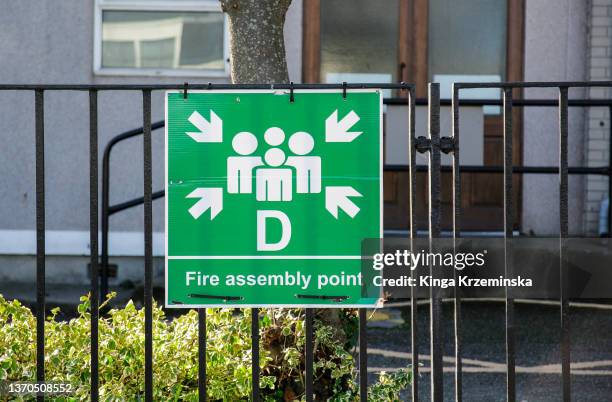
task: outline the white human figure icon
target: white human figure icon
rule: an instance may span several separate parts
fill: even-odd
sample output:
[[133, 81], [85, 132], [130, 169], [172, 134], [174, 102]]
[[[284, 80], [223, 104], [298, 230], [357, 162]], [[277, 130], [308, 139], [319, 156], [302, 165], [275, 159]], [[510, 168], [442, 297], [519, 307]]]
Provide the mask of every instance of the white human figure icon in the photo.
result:
[[[270, 148], [264, 155], [265, 164], [269, 166], [256, 169], [256, 197], [257, 201], [292, 201], [292, 169], [279, 167], [285, 162], [286, 157], [284, 151], [279, 148]], [[280, 128], [272, 127], [265, 132], [264, 137], [265, 141], [270, 145], [275, 147], [281, 144], [284, 140], [285, 134]]]
[[250, 156], [257, 148], [258, 144], [257, 139], [252, 133], [246, 132], [240, 132], [233, 137], [232, 146], [235, 152], [243, 156], [232, 156], [227, 158], [227, 184], [228, 192], [233, 194], [237, 193], [252, 194], [252, 181], [253, 177], [252, 172], [255, 167], [263, 165], [261, 156]]
[[321, 158], [317, 156], [306, 156], [314, 147], [314, 139], [308, 132], [296, 132], [290, 138], [288, 144], [290, 150], [295, 154], [300, 156], [289, 156], [285, 165], [292, 166], [296, 169], [296, 193], [321, 193]]

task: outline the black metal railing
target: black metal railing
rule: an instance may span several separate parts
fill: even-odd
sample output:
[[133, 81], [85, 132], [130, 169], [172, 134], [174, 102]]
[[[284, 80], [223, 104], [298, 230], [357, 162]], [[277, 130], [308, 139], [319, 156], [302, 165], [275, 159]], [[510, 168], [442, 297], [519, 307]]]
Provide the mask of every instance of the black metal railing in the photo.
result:
[[[108, 223], [110, 215], [144, 203], [142, 197], [112, 205], [108, 204], [109, 196], [110, 152], [118, 142], [142, 134], [142, 127], [115, 136], [107, 145], [104, 152], [103, 178], [102, 239], [102, 260], [101, 275], [102, 289], [108, 290]], [[438, 160], [436, 172], [453, 172], [457, 169], [464, 173], [489, 173], [505, 174], [504, 181], [510, 180], [506, 175], [519, 174], [559, 174], [559, 167], [551, 166], [512, 166], [511, 160], [509, 165], [497, 166], [473, 166], [469, 165], [455, 166], [459, 158], [455, 154], [453, 166], [441, 166]], [[458, 106], [506, 106], [504, 99], [465, 99], [453, 104], [453, 99], [437, 99], [438, 106], [453, 106], [453, 125], [458, 125]], [[587, 167], [583, 166], [567, 167], [567, 174], [578, 175], [603, 175], [608, 177], [608, 199], [612, 199], [612, 159], [609, 155], [607, 166]], [[438, 373], [432, 381], [439, 386], [434, 388], [441, 391], [442, 340], [432, 338], [432, 349], [439, 351], [431, 354], [437, 358], [432, 363], [432, 373]], [[612, 117], [612, 100], [604, 99], [576, 99], [567, 101], [567, 107], [606, 107]], [[418, 400], [418, 353], [416, 332], [412, 330], [413, 373], [412, 400]], [[545, 99], [517, 99], [512, 102], [512, 107], [555, 107], [559, 105], [558, 101]], [[416, 165], [415, 160], [410, 159], [409, 165], [384, 165], [385, 171], [410, 171], [411, 165], [416, 167], [415, 172], [428, 172], [435, 161], [430, 161], [430, 165]], [[456, 360], [455, 380], [456, 400], [461, 400], [461, 343], [456, 341]], [[393, 105], [429, 106], [429, 98], [416, 99], [412, 105], [409, 98], [384, 98], [384, 104]], [[439, 333], [440, 304], [438, 298], [433, 298], [431, 306], [432, 333]], [[433, 180], [438, 189], [429, 195], [430, 204], [437, 201], [437, 206], [430, 209], [430, 216], [439, 209], [439, 177], [434, 176]], [[455, 338], [459, 339], [461, 324], [460, 302], [455, 307]], [[515, 377], [513, 367], [508, 378], [508, 397], [515, 397]], [[453, 216], [453, 233], [459, 238], [458, 217], [460, 213], [459, 205], [455, 205]], [[445, 152], [454, 152], [458, 155], [458, 137], [452, 137], [453, 141], [448, 142], [450, 149], [439, 149]], [[417, 152], [428, 152], [432, 147], [426, 143], [422, 150], [416, 141], [425, 137], [415, 137], [413, 146]], [[460, 182], [457, 175], [454, 180], [453, 193], [457, 201], [460, 197]], [[511, 190], [504, 199], [505, 219], [508, 219], [511, 197]], [[411, 327], [416, 328], [417, 304], [412, 302]], [[367, 354], [360, 355], [359, 372], [367, 370]], [[437, 213], [430, 225], [437, 225], [433, 238], [439, 236], [439, 218]], [[507, 324], [513, 324], [513, 307], [510, 299], [510, 308], [506, 315], [508, 317]], [[308, 332], [306, 343], [307, 366], [312, 363], [308, 358], [311, 354]], [[505, 236], [512, 232], [512, 219], [505, 221]], [[360, 331], [360, 350], [366, 350], [365, 337]], [[165, 194], [164, 189], [153, 193], [153, 199], [163, 198]], [[166, 121], [158, 121], [151, 126], [155, 129], [164, 127]], [[508, 347], [508, 354], [513, 360], [514, 352], [513, 344], [509, 342]], [[609, 148], [612, 153], [612, 124], [609, 128]], [[612, 228], [612, 216], [608, 210], [608, 234]], [[510, 146], [511, 136], [506, 136], [504, 143], [504, 149]], [[308, 310], [306, 316], [307, 323], [312, 324], [312, 312]], [[411, 216], [409, 234], [414, 228], [412, 223], [416, 221], [416, 217]], [[439, 124], [439, 108], [436, 117], [429, 124]], [[359, 310], [360, 321], [365, 319], [365, 310]], [[442, 398], [442, 394], [436, 395], [432, 393], [432, 399]], [[508, 121], [504, 113], [504, 130]], [[410, 115], [414, 116], [414, 110], [410, 110]], [[416, 182], [416, 178], [412, 178], [412, 182]]]
[[[43, 382], [45, 377], [45, 333], [44, 329], [45, 313], [45, 205], [44, 96], [46, 91], [89, 91], [90, 148], [89, 152], [90, 164], [90, 254], [92, 273], [99, 272], [98, 237], [98, 147], [98, 111], [97, 96], [99, 91], [141, 91], [143, 103], [143, 157], [144, 252], [145, 361], [145, 401], [153, 401], [153, 363], [152, 306], [153, 301], [152, 286], [152, 205], [153, 197], [152, 186], [151, 93], [156, 90], [185, 90], [185, 85], [56, 85], [6, 84], [0, 86], [0, 90], [21, 91], [33, 91], [35, 95], [36, 229], [36, 273], [37, 301], [36, 318], [37, 322], [36, 343], [36, 381]], [[311, 89], [341, 89], [375, 88], [405, 90], [412, 94], [415, 86], [408, 84], [297, 84], [253, 85], [214, 84], [188, 85], [191, 90], [205, 89], [210, 90], [229, 89], [252, 90], [273, 88], [290, 90]], [[99, 333], [98, 329], [100, 288], [98, 274], [91, 276], [91, 400], [99, 401]], [[206, 309], [198, 309], [198, 355], [199, 369], [198, 380], [199, 400], [206, 401]], [[259, 309], [253, 308], [252, 313], [252, 401], [260, 400], [259, 383]], [[306, 337], [310, 342], [306, 347], [306, 400], [313, 401], [313, 364], [314, 360], [313, 309], [306, 309]], [[365, 395], [367, 383], [367, 370], [359, 373], [361, 396]], [[365, 319], [359, 322], [360, 344], [365, 344]], [[365, 347], [359, 354], [362, 359], [366, 352]], [[38, 395], [37, 400], [44, 400], [44, 396]], [[365, 309], [359, 316], [365, 318]]]
[[[608, 101], [569, 101], [568, 89], [574, 87], [612, 87], [612, 82], [537, 82], [533, 83], [458, 83], [453, 86], [452, 109], [452, 136], [440, 136], [440, 107], [449, 101], [439, 101], [439, 84], [429, 84], [429, 122], [427, 140], [417, 150], [415, 132], [415, 107], [414, 84], [291, 84], [271, 85], [190, 84], [189, 89], [217, 90], [222, 89], [252, 90], [257, 89], [341, 89], [374, 88], [406, 90], [409, 113], [407, 124], [409, 163], [407, 168], [410, 173], [410, 239], [415, 237], [416, 171], [426, 169], [429, 177], [429, 244], [440, 231], [440, 173], [447, 169], [440, 165], [440, 151], [452, 154], [453, 194], [453, 239], [459, 238], [461, 233], [460, 176], [461, 171], [503, 172], [504, 188], [504, 210], [506, 249], [506, 274], [512, 266], [509, 240], [512, 236], [512, 174], [517, 173], [532, 173], [559, 174], [560, 237], [561, 309], [561, 355], [563, 400], [570, 401], [570, 353], [568, 308], [566, 267], [564, 263], [564, 241], [568, 233], [568, 174], [601, 174], [612, 178], [610, 166], [594, 168], [568, 168], [568, 107], [573, 106], [612, 106]], [[36, 284], [37, 290], [36, 381], [44, 381], [45, 331], [45, 201], [44, 100], [46, 91], [89, 91], [90, 150], [90, 255], [92, 272], [99, 272], [98, 236], [98, 91], [141, 91], [143, 103], [143, 198], [112, 206], [108, 205], [108, 181], [103, 188], [103, 229], [108, 231], [108, 216], [133, 205], [144, 204], [144, 231], [145, 389], [144, 400], [153, 400], [152, 272], [152, 200], [164, 194], [152, 192], [152, 149], [151, 134], [156, 125], [151, 123], [151, 92], [158, 90], [184, 90], [185, 85], [0, 85], [0, 90], [16, 90], [33, 91], [35, 96], [36, 212]], [[559, 163], [557, 167], [512, 167], [512, 111], [514, 106], [536, 106], [537, 101], [513, 99], [512, 88], [559, 88], [559, 99], [545, 104], [559, 108]], [[474, 103], [470, 100], [460, 101], [459, 92], [471, 88], [500, 88], [503, 92], [504, 150], [504, 167], [460, 167], [459, 162], [459, 105]], [[431, 380], [432, 400], [443, 401], [441, 307], [441, 299], [433, 289], [430, 295]], [[98, 275], [91, 275], [91, 400], [99, 401], [99, 345], [98, 316], [100, 288]], [[514, 300], [506, 294], [506, 338], [507, 400], [516, 400]], [[462, 401], [461, 298], [455, 292], [454, 305], [455, 380], [455, 400]], [[198, 378], [199, 400], [206, 401], [206, 309], [198, 309]], [[313, 309], [306, 309], [305, 387], [307, 401], [313, 401], [313, 369], [314, 358]], [[359, 309], [359, 382], [361, 401], [367, 398], [367, 358], [366, 309]], [[259, 401], [259, 309], [252, 309], [252, 400]], [[418, 352], [416, 327], [418, 312], [415, 293], [412, 287], [411, 300], [412, 396], [418, 401]], [[418, 151], [429, 153], [427, 167], [416, 167], [416, 155]], [[114, 139], [113, 145], [125, 138], [141, 134], [137, 128]], [[103, 175], [110, 160], [110, 147], [104, 153]], [[107, 265], [108, 256], [99, 262]], [[105, 237], [103, 248], [109, 248]]]
[[[556, 88], [558, 92], [557, 106], [559, 113], [558, 117], [559, 137], [559, 161], [558, 165], [559, 183], [559, 263], [560, 285], [560, 317], [561, 339], [560, 343], [561, 361], [562, 393], [563, 401], [571, 401], [569, 301], [567, 296], [568, 280], [565, 240], [569, 233], [568, 216], [568, 178], [569, 174], [568, 159], [568, 140], [569, 132], [568, 123], [569, 105], [568, 92], [570, 88], [612, 87], [611, 82], [510, 82], [506, 83], [453, 83], [452, 111], [453, 115], [452, 138], [458, 143], [460, 137], [459, 128], [459, 90], [482, 88], [497, 88], [503, 91], [504, 195], [504, 232], [505, 276], [511, 277], [513, 268], [511, 239], [513, 235], [513, 211], [512, 200], [513, 152], [512, 141], [513, 119], [513, 107], [516, 102], [513, 98], [513, 89], [536, 88]], [[506, 397], [510, 402], [516, 400], [516, 385], [515, 324], [514, 301], [506, 287], [505, 309], [506, 349]], [[453, 155], [454, 194], [453, 203], [455, 211], [453, 219], [453, 235], [456, 239], [460, 233], [460, 175], [457, 151]], [[460, 317], [460, 297], [455, 289], [455, 307], [456, 383], [456, 399], [461, 400], [461, 352], [460, 332], [457, 328]], [[442, 367], [432, 368], [432, 390], [442, 387]], [[609, 184], [612, 184], [612, 177], [608, 171]], [[609, 225], [612, 220], [609, 212]], [[436, 336], [432, 332], [432, 339]], [[433, 340], [432, 345], [437, 342]], [[439, 396], [441, 401], [441, 390]]]
[[[116, 145], [123, 141], [143, 134], [143, 128], [139, 127], [122, 133], [112, 138], [106, 145], [104, 149], [102, 171], [101, 244], [100, 276], [101, 298], [109, 291], [109, 251], [108, 247], [110, 226], [109, 221], [111, 216], [117, 213], [144, 203], [144, 197], [139, 197], [111, 205], [110, 204], [110, 159], [112, 151]], [[574, 175], [602, 175], [608, 177], [608, 199], [612, 199], [612, 158], [609, 158], [608, 166], [577, 166], [568, 168], [568, 173]], [[612, 117], [612, 100], [602, 99], [577, 99], [568, 101], [568, 107], [606, 107]], [[512, 166], [512, 174], [558, 174], [558, 167], [549, 166]], [[513, 103], [513, 107], [552, 107], [557, 105], [557, 101], [544, 99], [516, 99]], [[504, 172], [504, 166], [461, 165], [461, 173], [495, 173], [500, 174]], [[491, 99], [465, 99], [460, 102], [461, 106], [503, 106], [503, 100]], [[384, 98], [384, 105], [407, 105], [407, 98]], [[384, 171], [409, 171], [409, 165], [401, 165], [385, 164]], [[152, 131], [160, 129], [165, 127], [165, 120], [155, 122], [151, 126]], [[165, 197], [165, 190], [160, 190], [152, 193], [153, 200]], [[415, 99], [415, 105], [422, 106], [428, 106], [427, 98]], [[452, 99], [440, 99], [440, 106], [451, 106]], [[417, 172], [427, 172], [429, 166], [423, 165], [416, 165]], [[612, 149], [612, 125], [609, 125], [609, 149]], [[441, 172], [452, 172], [452, 166], [440, 166]], [[608, 234], [612, 228], [612, 218], [608, 212]]]

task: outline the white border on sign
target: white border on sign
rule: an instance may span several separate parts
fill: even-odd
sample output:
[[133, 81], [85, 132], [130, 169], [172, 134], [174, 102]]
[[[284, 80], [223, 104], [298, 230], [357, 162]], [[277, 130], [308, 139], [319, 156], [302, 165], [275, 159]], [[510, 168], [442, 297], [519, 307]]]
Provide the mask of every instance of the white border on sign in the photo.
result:
[[[201, 304], [168, 304], [168, 259], [361, 259], [362, 255], [332, 256], [191, 256], [168, 256], [168, 190], [164, 198], [165, 218], [165, 264], [164, 268], [165, 296], [165, 307], [180, 309], [191, 308], [195, 309], [202, 308], [379, 308], [383, 306], [383, 290], [381, 286], [379, 298], [373, 304], [343, 304], [339, 303], [329, 304], [235, 304], [231, 303]], [[347, 96], [351, 93], [379, 93], [379, 206], [379, 238], [383, 238], [383, 214], [384, 210], [383, 189], [383, 101], [382, 88], [362, 88], [360, 89], [346, 89]], [[188, 93], [226, 93], [241, 94], [264, 93], [289, 96], [290, 92], [288, 89], [236, 90], [212, 90], [188, 90]], [[165, 187], [167, 187], [168, 175], [168, 94], [183, 94], [183, 90], [169, 90], [164, 93], [165, 137], [165, 170]], [[343, 94], [343, 88], [337, 89], [311, 89], [293, 90], [294, 96], [298, 93], [332, 93]]]

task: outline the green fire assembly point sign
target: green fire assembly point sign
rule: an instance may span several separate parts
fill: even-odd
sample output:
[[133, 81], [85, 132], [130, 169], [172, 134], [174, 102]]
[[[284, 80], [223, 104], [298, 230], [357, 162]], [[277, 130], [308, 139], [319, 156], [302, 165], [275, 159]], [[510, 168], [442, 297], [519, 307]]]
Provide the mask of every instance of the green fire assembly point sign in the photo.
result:
[[273, 90], [251, 91], [190, 91], [185, 98], [182, 91], [168, 92], [166, 98], [166, 306], [173, 307], [252, 306], [300, 306], [317, 307], [375, 306], [381, 301], [380, 289], [373, 286], [366, 272], [371, 264], [361, 258], [362, 240], [382, 237], [382, 95], [379, 89], [350, 90], [344, 98], [341, 90], [295, 91], [292, 103], [288, 91]]

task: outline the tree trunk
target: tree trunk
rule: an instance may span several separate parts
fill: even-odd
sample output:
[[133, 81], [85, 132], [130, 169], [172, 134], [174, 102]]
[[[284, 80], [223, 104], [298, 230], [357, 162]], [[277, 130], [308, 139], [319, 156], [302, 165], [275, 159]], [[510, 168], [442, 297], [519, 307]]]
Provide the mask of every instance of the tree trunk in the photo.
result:
[[[252, 83], [288, 83], [289, 79], [287, 68], [283, 30], [286, 13], [292, 0], [220, 0], [224, 12], [228, 15], [231, 40], [231, 77], [233, 83], [247, 84]], [[345, 339], [341, 326], [339, 315], [336, 310], [326, 309], [318, 312], [318, 316], [325, 322], [337, 329], [340, 337]]]
[[229, 29], [231, 37], [230, 53], [231, 77], [233, 83], [247, 84], [254, 83], [288, 83], [289, 80], [286, 61], [283, 30], [286, 13], [292, 0], [220, 0], [223, 11], [229, 16]]
[[[231, 38], [230, 49], [231, 79], [234, 84], [258, 84], [289, 83], [286, 59], [283, 30], [286, 13], [292, 0], [220, 0], [222, 8], [229, 18], [229, 29]], [[335, 331], [335, 337], [343, 344], [346, 340], [346, 335], [342, 327], [339, 310], [333, 309], [323, 309], [317, 311], [317, 317], [324, 323], [332, 327]], [[330, 390], [318, 388], [325, 387], [321, 384], [315, 384], [315, 394], [324, 395]], [[272, 351], [273, 356], [279, 351]]]

